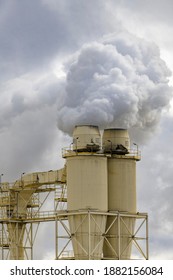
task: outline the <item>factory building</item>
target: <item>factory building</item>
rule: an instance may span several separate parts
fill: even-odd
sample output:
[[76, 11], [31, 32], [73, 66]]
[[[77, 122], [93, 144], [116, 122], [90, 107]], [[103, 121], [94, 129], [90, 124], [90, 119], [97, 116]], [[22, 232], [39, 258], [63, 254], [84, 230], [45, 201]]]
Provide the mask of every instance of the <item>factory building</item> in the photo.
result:
[[[53, 221], [56, 229], [55, 240], [55, 259], [65, 259], [84, 260], [88, 259], [99, 260], [114, 260], [123, 259], [128, 260], [133, 258], [133, 247], [135, 246], [140, 256], [144, 259], [148, 259], [148, 215], [145, 213], [140, 213], [137, 208], [136, 181], [136, 164], [141, 158], [137, 144], [132, 148], [129, 135], [127, 129], [117, 128], [105, 129], [102, 133], [97, 126], [91, 125], [79, 125], [74, 128], [72, 142], [68, 148], [63, 148], [62, 156], [65, 160], [64, 169], [45, 172], [37, 172], [29, 174], [25, 174], [12, 185], [1, 183], [0, 211], [1, 211], [0, 221], [1, 227], [1, 244], [2, 258], [17, 259], [26, 259], [26, 247], [30, 249], [30, 258], [33, 259], [33, 226], [39, 223]], [[51, 214], [47, 213], [43, 218], [38, 201], [38, 205], [33, 201], [38, 193], [55, 192], [55, 207]], [[66, 254], [69, 249], [70, 253]]]

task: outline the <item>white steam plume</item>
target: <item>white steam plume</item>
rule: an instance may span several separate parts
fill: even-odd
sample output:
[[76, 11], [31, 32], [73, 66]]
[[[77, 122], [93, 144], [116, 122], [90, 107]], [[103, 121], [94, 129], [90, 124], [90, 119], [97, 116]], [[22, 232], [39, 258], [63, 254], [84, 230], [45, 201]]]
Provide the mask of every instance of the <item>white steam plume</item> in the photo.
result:
[[137, 128], [140, 133], [152, 131], [156, 126], [164, 109], [168, 107], [172, 96], [172, 89], [168, 83], [168, 78], [171, 74], [165, 63], [160, 57], [159, 49], [154, 43], [150, 43], [138, 38], [127, 32], [122, 32], [108, 37], [101, 42], [95, 42], [83, 46], [72, 58], [69, 62], [66, 83], [64, 100], [59, 108], [58, 115], [58, 127], [63, 131], [70, 134], [74, 126], [78, 124], [90, 124], [99, 125], [100, 128], [113, 127]]

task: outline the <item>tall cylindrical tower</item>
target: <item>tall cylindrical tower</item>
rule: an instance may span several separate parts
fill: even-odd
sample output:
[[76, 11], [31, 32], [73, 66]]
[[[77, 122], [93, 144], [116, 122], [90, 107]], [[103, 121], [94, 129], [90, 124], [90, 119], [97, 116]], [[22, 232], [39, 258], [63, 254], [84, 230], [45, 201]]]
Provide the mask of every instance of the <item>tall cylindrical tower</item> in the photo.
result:
[[94, 126], [83, 126], [76, 126], [73, 133], [73, 151], [67, 151], [65, 156], [67, 161], [67, 187], [68, 203], [67, 202], [68, 211], [73, 214], [68, 216], [72, 238], [72, 241], [75, 259], [101, 259], [103, 250], [103, 232], [105, 232], [106, 222], [106, 215], [95, 214], [94, 219], [89, 219], [84, 215], [84, 211], [102, 211], [107, 212], [108, 208], [107, 177], [107, 157], [103, 154], [96, 153], [100, 149], [101, 137], [98, 127]]
[[[108, 211], [111, 212], [132, 213], [136, 213], [136, 157], [130, 155], [130, 141], [127, 129], [105, 129], [103, 135], [103, 148], [105, 153], [109, 153], [111, 155], [108, 159], [107, 165], [108, 167]], [[104, 243], [104, 249], [103, 254], [105, 259], [130, 259], [132, 241], [131, 237], [134, 231], [135, 219], [131, 218], [125, 218], [120, 228], [118, 230], [118, 223], [113, 223], [114, 217], [108, 216], [107, 223], [107, 229], [109, 229], [107, 233], [107, 242]], [[117, 252], [121, 249], [122, 254], [118, 257]], [[114, 250], [110, 249], [114, 247]]]
[[[134, 234], [136, 211], [136, 161], [140, 159], [137, 153], [131, 153], [130, 148], [130, 139], [127, 129], [105, 129], [103, 135], [102, 142], [98, 127], [89, 125], [75, 126], [73, 134], [73, 142], [72, 149], [65, 150], [64, 156], [67, 162], [67, 199], [68, 217], [74, 254], [75, 259], [130, 259], [131, 255], [132, 241]], [[89, 213], [93, 212], [94, 217], [90, 218], [91, 215], [85, 216], [86, 210]]]

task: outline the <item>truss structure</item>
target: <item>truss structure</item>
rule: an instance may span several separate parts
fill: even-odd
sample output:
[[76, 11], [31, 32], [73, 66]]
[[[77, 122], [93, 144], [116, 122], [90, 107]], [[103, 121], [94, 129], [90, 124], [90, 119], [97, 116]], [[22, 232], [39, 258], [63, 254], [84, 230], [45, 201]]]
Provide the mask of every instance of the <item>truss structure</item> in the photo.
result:
[[[45, 222], [56, 221], [56, 213], [66, 208], [67, 197], [66, 188], [66, 184], [59, 179], [57, 180], [47, 179], [42, 182], [38, 182], [38, 180], [24, 182], [20, 181], [11, 184], [7, 183], [2, 183], [0, 187], [0, 259], [4, 260], [13, 259], [18, 260], [23, 259], [27, 260], [34, 259], [34, 252], [33, 250], [37, 235], [39, 234], [39, 227], [41, 222]], [[51, 209], [46, 209], [45, 204], [51, 201]], [[54, 203], [52, 204], [52, 192]]]
[[[39, 227], [40, 223], [50, 222], [54, 222], [55, 230], [55, 259], [59, 260], [66, 259], [75, 259], [73, 248], [74, 244], [80, 247], [86, 259], [90, 259], [101, 243], [109, 247], [111, 254], [111, 258], [106, 258], [103, 252], [102, 259], [122, 259], [123, 253], [129, 246], [133, 245], [132, 254], [132, 259], [149, 259], [148, 242], [148, 215], [144, 213], [133, 214], [117, 212], [101, 212], [90, 209], [79, 211], [67, 211], [67, 193], [66, 184], [62, 182], [36, 187], [30, 184], [29, 187], [23, 189], [5, 184], [1, 184], [0, 197], [0, 257], [2, 260], [9, 259], [25, 259], [27, 260], [34, 259], [34, 246], [36, 238], [39, 233]], [[89, 245], [85, 246], [75, 237], [77, 233], [86, 221], [88, 226], [86, 236]], [[106, 218], [111, 217], [111, 222], [108, 228], [103, 230], [97, 222], [96, 215], [102, 216]], [[71, 216], [82, 216], [81, 221], [75, 229], [71, 232], [68, 221]], [[53, 209], [45, 210], [44, 206], [49, 199], [52, 192], [54, 195]], [[93, 238], [96, 233], [92, 232], [91, 228], [91, 224], [97, 228], [97, 235], [100, 236], [95, 243], [94, 248], [91, 244]], [[135, 219], [135, 228], [132, 232], [126, 223], [127, 219]], [[126, 229], [128, 241], [125, 248], [122, 247], [123, 229]], [[115, 240], [118, 245], [115, 249], [109, 240]], [[21, 205], [27, 205], [25, 212], [21, 210]], [[29, 199], [25, 193], [31, 193]]]
[[[74, 259], [74, 254], [72, 248], [72, 242], [76, 244], [81, 248], [86, 259], [91, 259], [94, 252], [102, 242], [106, 242], [112, 252], [112, 257], [107, 259], [117, 259], [119, 260], [122, 259], [123, 253], [129, 246], [133, 245], [132, 255], [132, 259], [149, 259], [148, 238], [148, 215], [145, 213], [131, 214], [116, 212], [118, 213], [101, 212], [89, 210], [87, 211], [78, 211], [67, 213], [60, 213], [56, 215], [56, 235], [57, 239], [56, 244], [56, 259]], [[88, 244], [85, 248], [75, 236], [77, 232], [86, 220], [88, 220]], [[96, 215], [99, 215], [107, 217], [112, 217], [112, 222], [109, 226], [105, 231], [100, 227], [95, 219]], [[79, 224], [74, 232], [71, 231], [67, 223], [69, 216], [82, 215], [81, 223]], [[91, 244], [94, 234], [91, 230], [91, 224], [95, 223], [95, 225], [99, 231], [100, 237], [101, 237], [98, 241], [92, 248]], [[135, 231], [131, 232], [126, 222], [127, 218], [130, 219], [136, 220], [136, 224]], [[121, 233], [124, 227], [127, 231], [129, 235], [124, 238], [128, 238], [128, 242], [125, 247], [121, 247], [122, 242], [121, 242], [124, 237]], [[110, 237], [115, 240], [118, 244], [118, 248], [116, 249], [113, 247], [110, 241]], [[117, 228], [113, 235], [111, 230], [111, 237], [109, 233], [112, 228]], [[103, 253], [102, 259], [106, 259]]]

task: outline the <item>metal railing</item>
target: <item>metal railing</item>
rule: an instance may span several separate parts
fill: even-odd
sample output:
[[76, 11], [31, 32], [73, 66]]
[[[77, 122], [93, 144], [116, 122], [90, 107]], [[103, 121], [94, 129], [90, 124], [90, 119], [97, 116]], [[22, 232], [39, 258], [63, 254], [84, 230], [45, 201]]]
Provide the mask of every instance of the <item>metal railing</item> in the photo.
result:
[[104, 155], [108, 155], [108, 156], [110, 155], [126, 157], [128, 158], [129, 157], [133, 157], [139, 160], [141, 157], [141, 151], [137, 149], [129, 149], [127, 154], [121, 154], [115, 153], [111, 153], [111, 150], [108, 154], [107, 152], [105, 153], [102, 149], [97, 152], [93, 151], [94, 152], [85, 151], [81, 152], [73, 150], [73, 148], [71, 147], [66, 147], [62, 149], [62, 157], [67, 157], [68, 155], [68, 157], [77, 155], [82, 153], [82, 155], [89, 155], [87, 154], [91, 155], [91, 154], [103, 156]]

